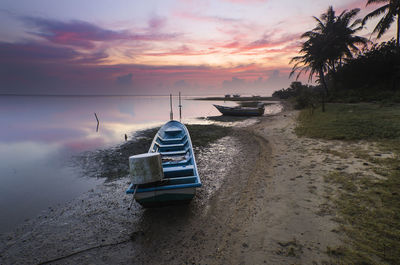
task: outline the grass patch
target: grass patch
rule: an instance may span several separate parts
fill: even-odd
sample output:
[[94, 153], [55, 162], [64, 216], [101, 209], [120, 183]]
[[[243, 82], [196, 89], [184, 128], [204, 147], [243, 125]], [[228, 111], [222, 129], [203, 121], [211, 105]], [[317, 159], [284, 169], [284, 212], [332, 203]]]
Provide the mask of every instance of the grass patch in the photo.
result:
[[340, 217], [341, 227], [348, 237], [350, 241], [348, 246], [339, 246], [334, 249], [329, 249], [328, 253], [336, 259], [339, 264], [400, 264], [400, 189], [400, 172], [393, 172], [384, 180], [373, 180], [366, 178], [361, 175], [340, 173], [336, 172], [331, 174], [324, 179], [328, 182], [338, 185], [339, 189], [339, 197], [333, 201]]
[[[325, 181], [337, 186], [337, 196], [329, 196], [333, 200], [334, 208], [337, 212], [341, 230], [345, 232], [349, 241], [346, 246], [328, 247], [327, 252], [337, 264], [400, 264], [400, 105], [385, 106], [365, 103], [361, 104], [328, 104], [326, 113], [316, 110], [313, 115], [308, 111], [302, 111], [299, 116], [299, 124], [296, 130], [297, 135], [315, 138], [346, 140], [363, 140], [377, 142], [377, 148], [383, 152], [370, 153], [366, 150], [358, 149], [351, 152], [353, 156], [370, 162], [374, 172], [385, 177], [378, 179], [368, 176], [361, 172], [356, 174], [351, 174], [343, 172], [334, 172], [325, 177]], [[341, 153], [329, 152], [340, 157]], [[390, 155], [384, 156], [383, 151]]]
[[327, 104], [326, 113], [316, 109], [313, 114], [306, 110], [301, 111], [298, 119], [299, 123], [295, 131], [300, 136], [305, 136], [313, 138], [335, 139], [344, 140], [359, 140], [364, 139], [369, 140], [392, 139], [396, 139], [400, 137], [400, 105], [387, 106], [383, 106], [376, 104], [366, 103], [360, 104]]
[[323, 149], [324, 152], [331, 154], [340, 158], [345, 159], [349, 158], [349, 154], [345, 152], [340, 152], [336, 150], [330, 149]]
[[[326, 182], [334, 184], [338, 187], [339, 196], [334, 200], [335, 208], [340, 216], [339, 220], [342, 228], [350, 240], [349, 246], [339, 246], [340, 251], [327, 251], [331, 256], [337, 260], [339, 264], [400, 264], [400, 171], [393, 165], [400, 165], [400, 160], [394, 161], [394, 159], [384, 159], [380, 161], [379, 171], [385, 172], [385, 179], [373, 179], [361, 174], [351, 174], [340, 172], [334, 172], [324, 178]], [[400, 145], [398, 142], [396, 148]]]

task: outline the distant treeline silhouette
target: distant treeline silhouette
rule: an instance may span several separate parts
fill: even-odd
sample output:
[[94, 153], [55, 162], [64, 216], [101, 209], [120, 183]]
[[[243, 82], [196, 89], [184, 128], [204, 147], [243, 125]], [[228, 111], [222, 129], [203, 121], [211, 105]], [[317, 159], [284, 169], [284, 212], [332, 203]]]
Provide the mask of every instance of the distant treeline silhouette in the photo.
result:
[[[349, 102], [390, 100], [400, 102], [400, 52], [399, 43], [400, 11], [400, 0], [368, 0], [366, 5], [377, 2], [385, 4], [367, 15], [364, 19], [356, 18], [360, 9], [345, 10], [338, 16], [331, 5], [319, 18], [314, 17], [317, 23], [314, 29], [304, 33], [301, 38], [305, 40], [302, 44], [298, 56], [293, 57], [290, 63], [294, 64], [290, 76], [296, 74], [296, 79], [302, 74], [308, 74], [310, 82], [315, 77], [318, 86], [307, 86], [294, 81], [289, 88], [276, 91], [273, 96], [283, 98], [297, 98], [296, 106], [300, 108], [310, 106], [314, 107], [318, 103], [322, 103], [322, 110], [324, 111], [326, 101], [340, 101]], [[375, 44], [363, 37], [354, 35], [363, 28], [367, 20], [377, 16], [383, 16], [373, 31], [379, 39], [390, 27], [393, 21], [397, 21], [397, 38], [379, 44]]]

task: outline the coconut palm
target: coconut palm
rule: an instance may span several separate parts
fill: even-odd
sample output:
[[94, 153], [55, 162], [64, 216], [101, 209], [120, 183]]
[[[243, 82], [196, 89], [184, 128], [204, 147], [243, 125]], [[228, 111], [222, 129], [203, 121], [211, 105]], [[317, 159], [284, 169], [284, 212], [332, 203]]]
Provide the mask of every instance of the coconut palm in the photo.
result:
[[366, 38], [360, 36], [356, 36], [355, 33], [363, 28], [362, 21], [361, 19], [354, 19], [360, 11], [360, 9], [356, 8], [349, 11], [343, 11], [337, 18], [335, 22], [333, 42], [335, 47], [336, 54], [338, 57], [340, 66], [343, 57], [352, 58], [355, 53], [359, 52], [359, 46], [365, 46], [368, 41]]
[[333, 73], [336, 71], [336, 64], [341, 64], [343, 57], [352, 58], [354, 53], [359, 51], [357, 45], [364, 45], [367, 43], [367, 39], [353, 34], [362, 29], [362, 19], [355, 19], [360, 10], [357, 8], [349, 11], [345, 10], [337, 17], [331, 5], [326, 12], [322, 14], [320, 18], [314, 17], [317, 22], [317, 26], [312, 31], [325, 35], [327, 41], [326, 45], [330, 47], [327, 51], [327, 55], [330, 69]]
[[295, 63], [290, 74], [290, 78], [297, 71], [296, 81], [302, 73], [309, 73], [309, 81], [312, 81], [313, 76], [317, 75], [320, 78], [317, 80], [323, 87], [325, 92], [322, 95], [322, 109], [324, 112], [325, 108], [324, 103], [325, 99], [325, 95], [328, 94], [328, 89], [326, 84], [325, 77], [324, 73], [326, 72], [328, 64], [327, 65], [328, 60], [327, 55], [326, 36], [322, 34], [310, 31], [303, 34], [301, 38], [308, 38], [302, 45], [302, 47], [299, 53], [303, 55], [294, 57], [291, 59], [290, 64]]
[[328, 62], [326, 40], [325, 36], [321, 34], [313, 32], [307, 32], [302, 35], [302, 38], [308, 38], [302, 45], [302, 47], [299, 53], [303, 55], [293, 57], [290, 62], [290, 64], [295, 63], [290, 74], [290, 77], [294, 75], [297, 71], [296, 81], [302, 73], [309, 73], [309, 81], [311, 81], [315, 75], [319, 75], [319, 81], [323, 86], [326, 92], [327, 90], [324, 73], [328, 67], [327, 61]]
[[300, 37], [304, 38], [308, 38], [303, 44], [300, 52], [301, 56], [297, 56], [291, 59], [290, 63], [296, 62], [292, 69], [291, 76], [298, 70], [297, 78], [303, 73], [310, 72], [309, 79], [312, 79], [313, 75], [318, 75], [320, 83], [322, 84], [328, 95], [328, 89], [326, 85], [324, 73], [330, 71], [335, 72], [335, 64], [340, 63], [343, 57], [353, 57], [353, 53], [359, 50], [357, 46], [359, 44], [365, 45], [367, 41], [365, 38], [353, 35], [362, 28], [361, 19], [355, 19], [355, 16], [359, 13], [360, 9], [353, 9], [349, 11], [345, 10], [337, 17], [332, 6], [329, 6], [328, 10], [319, 17], [321, 18], [314, 17], [317, 23], [316, 27], [312, 30], [305, 33]]
[[366, 5], [378, 3], [384, 3], [386, 4], [378, 8], [364, 17], [363, 22], [364, 23], [371, 18], [383, 15], [383, 16], [375, 27], [372, 33], [378, 33], [377, 37], [380, 38], [390, 27], [397, 17], [397, 33], [396, 44], [398, 48], [399, 46], [400, 20], [400, 0], [368, 0]]
[[328, 88], [325, 79], [325, 73], [330, 72], [334, 74], [336, 70], [336, 65], [341, 62], [343, 57], [347, 57], [352, 58], [354, 52], [358, 51], [357, 45], [360, 44], [366, 45], [367, 39], [353, 35], [362, 28], [361, 19], [354, 20], [360, 9], [353, 9], [349, 11], [345, 10], [337, 17], [332, 6], [330, 6], [327, 11], [320, 16], [320, 18], [314, 17], [317, 23], [316, 27], [312, 30], [305, 33], [300, 37], [308, 39], [302, 45], [300, 52], [301, 55], [291, 58], [290, 64], [295, 63], [290, 74], [291, 77], [295, 72], [298, 72], [296, 79], [303, 73], [309, 73], [309, 82], [316, 74], [319, 78], [318, 80], [324, 89], [323, 98], [323, 103], [325, 95], [329, 95]]

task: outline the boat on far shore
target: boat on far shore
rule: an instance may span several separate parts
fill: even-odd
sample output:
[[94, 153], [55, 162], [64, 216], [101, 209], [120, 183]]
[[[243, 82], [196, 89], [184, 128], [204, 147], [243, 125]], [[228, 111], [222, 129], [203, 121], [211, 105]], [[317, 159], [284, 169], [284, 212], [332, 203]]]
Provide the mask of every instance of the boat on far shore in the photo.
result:
[[260, 105], [257, 107], [242, 107], [238, 106], [236, 107], [229, 107], [218, 105], [213, 104], [221, 113], [221, 114], [229, 116], [262, 116], [264, 113], [265, 109], [264, 105]]

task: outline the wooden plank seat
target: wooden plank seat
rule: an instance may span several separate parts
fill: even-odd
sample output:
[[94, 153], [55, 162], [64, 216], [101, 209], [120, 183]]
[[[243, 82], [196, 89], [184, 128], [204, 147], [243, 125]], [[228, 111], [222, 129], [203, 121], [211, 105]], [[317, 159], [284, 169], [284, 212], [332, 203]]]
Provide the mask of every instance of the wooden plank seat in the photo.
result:
[[188, 142], [187, 138], [183, 143], [166, 144], [162, 144], [157, 142], [155, 144], [160, 148], [183, 148]]
[[176, 177], [180, 177], [184, 176], [193, 175], [194, 166], [192, 165], [185, 165], [181, 166], [176, 166], [166, 167], [163, 169], [164, 173], [164, 177], [172, 177], [170, 178]]
[[186, 154], [189, 150], [189, 148], [184, 149], [186, 150], [175, 151], [171, 151], [163, 152], [158, 150], [159, 153], [163, 156], [181, 155], [182, 155]]
[[186, 134], [185, 135], [181, 137], [169, 138], [164, 138], [160, 136], [162, 135], [157, 134], [157, 136], [158, 140], [162, 143], [179, 143], [186, 139], [187, 139]]

